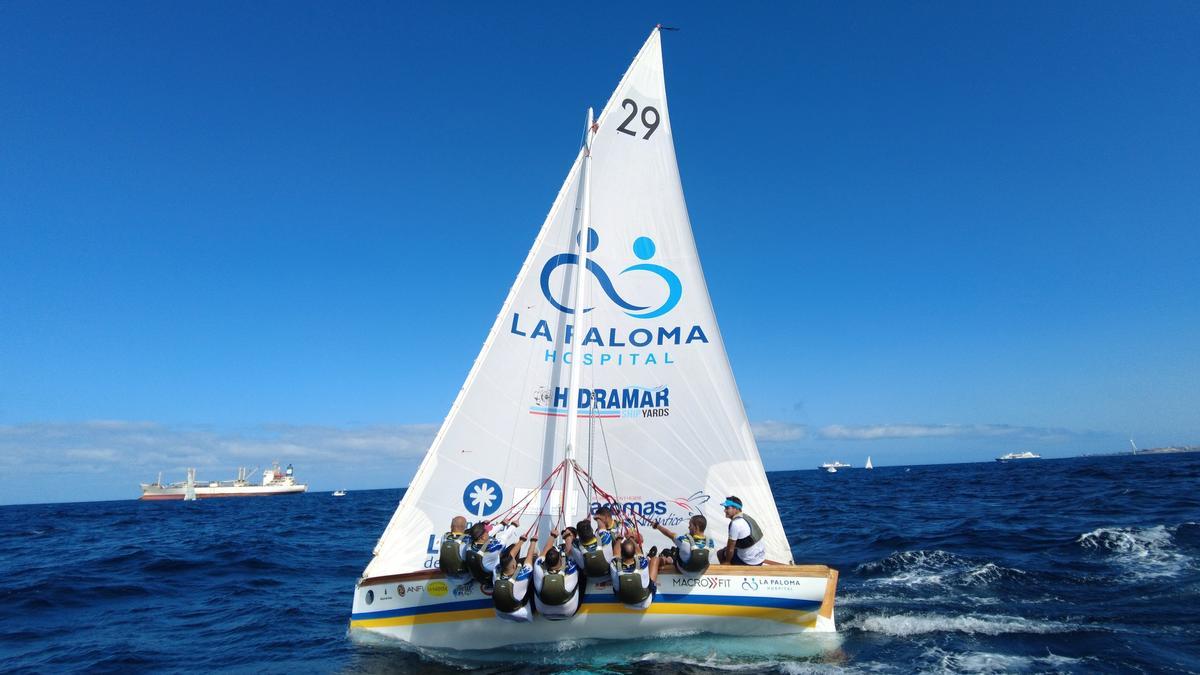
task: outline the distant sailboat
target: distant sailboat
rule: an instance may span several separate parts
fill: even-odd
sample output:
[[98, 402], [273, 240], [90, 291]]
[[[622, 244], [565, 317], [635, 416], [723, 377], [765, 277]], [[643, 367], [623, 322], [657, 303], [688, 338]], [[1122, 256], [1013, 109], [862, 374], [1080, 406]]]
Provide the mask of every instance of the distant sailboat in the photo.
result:
[[872, 461], [870, 456], [868, 456], [868, 457], [865, 464], [865, 469], [873, 469], [873, 466]]

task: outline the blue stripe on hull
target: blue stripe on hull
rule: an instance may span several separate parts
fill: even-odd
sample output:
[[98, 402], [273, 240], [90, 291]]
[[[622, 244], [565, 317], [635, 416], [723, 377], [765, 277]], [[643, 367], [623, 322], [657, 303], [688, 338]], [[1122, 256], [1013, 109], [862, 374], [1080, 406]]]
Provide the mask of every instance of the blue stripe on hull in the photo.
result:
[[[811, 611], [820, 607], [822, 601], [772, 597], [753, 597], [717, 595], [669, 594], [660, 592], [655, 596], [654, 603], [670, 603], [716, 605], [764, 607], [805, 611]], [[608, 598], [598, 598], [594, 596], [586, 596], [582, 599], [584, 603], [618, 603], [614, 595], [608, 594]]]
[[[654, 603], [667, 603], [761, 607], [802, 611], [815, 611], [822, 605], [821, 601], [770, 597], [753, 597], [657, 593]], [[380, 619], [434, 613], [492, 608], [494, 602], [490, 599], [486, 598], [380, 611], [351, 614], [351, 620]], [[620, 604], [610, 592], [595, 593], [584, 595], [583, 604]]]

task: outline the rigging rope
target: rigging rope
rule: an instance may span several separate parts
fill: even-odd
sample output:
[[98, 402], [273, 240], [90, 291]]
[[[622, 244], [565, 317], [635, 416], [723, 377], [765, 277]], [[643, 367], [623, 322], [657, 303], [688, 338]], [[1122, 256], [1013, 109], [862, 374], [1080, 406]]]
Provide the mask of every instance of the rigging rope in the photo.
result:
[[502, 513], [485, 520], [484, 522], [489, 524], [497, 520], [501, 520], [501, 522], [509, 516], [515, 513], [519, 514], [528, 504], [529, 500], [535, 495], [539, 494], [544, 487], [561, 471], [565, 468], [565, 459], [548, 475], [538, 487], [532, 490]]
[[[560, 494], [560, 511], [552, 529], [556, 534], [556, 541], [561, 540], [566, 516], [565, 504], [568, 482], [573, 476], [581, 490], [581, 494], [587, 493], [589, 486], [616, 511], [614, 518], [623, 527], [625, 536], [635, 535], [639, 545], [643, 542], [638, 523], [639, 519], [648, 525], [654, 522], [651, 518], [632, 510], [626, 510], [616, 497], [598, 484], [590, 474], [573, 459], [565, 459], [552, 470], [537, 488], [531, 491], [503, 512], [483, 522], [491, 523], [497, 520], [502, 520], [515, 513], [519, 513], [530, 505], [534, 496], [540, 494], [549, 484], [552, 488], [546, 491], [536, 516], [523, 535], [527, 540], [531, 533], [536, 534], [540, 533], [540, 525], [553, 496], [553, 486], [556, 482], [555, 478], [562, 472], [562, 486]], [[591, 518], [590, 502], [587, 511]], [[566, 471], [569, 465], [571, 472]]]

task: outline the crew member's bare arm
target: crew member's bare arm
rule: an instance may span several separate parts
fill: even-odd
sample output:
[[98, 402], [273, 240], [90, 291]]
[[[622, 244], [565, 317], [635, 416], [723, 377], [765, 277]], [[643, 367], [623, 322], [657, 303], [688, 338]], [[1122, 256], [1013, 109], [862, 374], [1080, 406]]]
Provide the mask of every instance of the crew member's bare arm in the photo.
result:
[[536, 547], [537, 537], [534, 537], [529, 540], [529, 544], [525, 560], [525, 565], [531, 567], [534, 562], [536, 554]]
[[736, 549], [736, 540], [730, 539], [727, 543], [726, 547], [721, 551], [719, 553], [718, 557], [721, 563], [729, 564], [732, 560]]
[[551, 530], [549, 539], [541, 552], [541, 557], [544, 558], [554, 545], [557, 537], [557, 530]]

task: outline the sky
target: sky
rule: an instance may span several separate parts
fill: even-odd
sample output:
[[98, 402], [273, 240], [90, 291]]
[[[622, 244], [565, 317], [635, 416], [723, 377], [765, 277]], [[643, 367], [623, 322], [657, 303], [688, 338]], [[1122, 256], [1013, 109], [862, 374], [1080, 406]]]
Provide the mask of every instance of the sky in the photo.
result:
[[405, 486], [452, 402], [576, 153], [585, 107], [602, 105], [655, 23], [680, 27], [663, 38], [667, 88], [684, 193], [727, 350], [768, 470], [800, 469], [832, 460], [885, 465], [978, 461], [1026, 448], [1053, 457], [1200, 442], [1200, 7], [1188, 2], [843, 3], [691, 3], [476, 5], [465, 3], [202, 2], [16, 2], [0, 3], [0, 504], [131, 498], [160, 471], [175, 481], [192, 465], [204, 479], [231, 478], [236, 467], [292, 462], [313, 491]]

